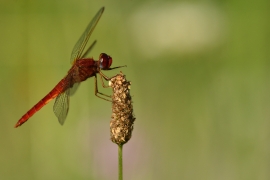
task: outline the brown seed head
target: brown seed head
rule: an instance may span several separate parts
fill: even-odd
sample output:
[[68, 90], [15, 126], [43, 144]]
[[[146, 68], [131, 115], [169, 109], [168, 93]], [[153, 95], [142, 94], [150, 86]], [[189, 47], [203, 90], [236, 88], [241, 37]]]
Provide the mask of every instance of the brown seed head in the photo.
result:
[[112, 103], [112, 114], [110, 124], [110, 128], [111, 140], [115, 143], [119, 145], [122, 145], [128, 142], [131, 137], [133, 128], [133, 124], [135, 120], [135, 118], [133, 114], [133, 109], [132, 102], [130, 94], [131, 83], [125, 79], [125, 74], [124, 76], [121, 71], [121, 73], [112, 78], [109, 83], [113, 90]]

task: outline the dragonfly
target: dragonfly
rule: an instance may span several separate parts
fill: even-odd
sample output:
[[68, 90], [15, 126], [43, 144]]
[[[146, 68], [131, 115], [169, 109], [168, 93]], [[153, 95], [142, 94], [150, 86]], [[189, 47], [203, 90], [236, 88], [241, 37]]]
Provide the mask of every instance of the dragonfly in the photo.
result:
[[107, 97], [112, 97], [98, 91], [97, 80], [97, 74], [99, 74], [101, 79], [102, 85], [104, 87], [110, 87], [105, 85], [103, 79], [108, 81], [112, 78], [107, 77], [101, 70], [110, 70], [127, 66], [120, 66], [111, 68], [112, 61], [112, 57], [111, 57], [105, 53], [101, 53], [98, 60], [94, 60], [93, 58], [87, 58], [88, 54], [97, 42], [95, 41], [85, 50], [86, 45], [92, 33], [104, 11], [105, 7], [102, 7], [90, 22], [85, 30], [75, 45], [72, 51], [70, 59], [72, 66], [65, 77], [44, 97], [19, 119], [15, 126], [15, 129], [23, 124], [38, 111], [44, 106], [52, 100], [56, 98], [53, 108], [53, 110], [60, 124], [63, 125], [67, 116], [69, 109], [69, 103], [70, 95], [74, 94], [80, 83], [93, 76], [95, 80], [95, 95], [98, 97], [107, 101], [112, 101]]

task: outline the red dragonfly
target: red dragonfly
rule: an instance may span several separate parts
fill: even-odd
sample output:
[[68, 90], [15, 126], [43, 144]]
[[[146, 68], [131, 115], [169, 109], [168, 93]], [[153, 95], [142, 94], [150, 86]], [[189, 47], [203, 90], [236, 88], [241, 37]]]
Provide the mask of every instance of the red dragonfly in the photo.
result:
[[108, 81], [110, 78], [103, 74], [100, 70], [111, 70], [125, 66], [121, 66], [110, 68], [112, 62], [112, 58], [108, 55], [104, 53], [100, 53], [99, 60], [96, 61], [92, 58], [86, 58], [86, 57], [95, 44], [96, 42], [95, 40], [88, 49], [84, 52], [85, 47], [89, 39], [89, 38], [98, 22], [104, 11], [104, 7], [102, 7], [88, 25], [86, 29], [77, 42], [74, 47], [71, 56], [71, 60], [72, 66], [65, 77], [61, 81], [42, 99], [35, 105], [25, 114], [21, 117], [19, 121], [16, 123], [15, 128], [22, 125], [24, 123], [32, 116], [44, 106], [53, 99], [56, 98], [53, 109], [54, 112], [57, 117], [60, 124], [63, 125], [68, 113], [69, 107], [69, 96], [75, 92], [80, 82], [84, 81], [90, 77], [94, 76], [95, 80], [95, 95], [100, 98], [109, 101], [109, 100], [100, 95], [111, 97], [99, 92], [97, 85], [97, 74], [99, 74], [102, 81], [103, 87], [109, 87], [104, 85], [103, 78]]

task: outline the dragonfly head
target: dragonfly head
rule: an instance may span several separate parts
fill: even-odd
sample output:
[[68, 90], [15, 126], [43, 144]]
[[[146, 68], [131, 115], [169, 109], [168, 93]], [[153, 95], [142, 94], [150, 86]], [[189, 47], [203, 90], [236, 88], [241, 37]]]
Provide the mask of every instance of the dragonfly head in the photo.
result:
[[108, 55], [104, 53], [101, 53], [99, 57], [99, 63], [100, 69], [104, 70], [109, 69], [112, 63], [112, 58]]

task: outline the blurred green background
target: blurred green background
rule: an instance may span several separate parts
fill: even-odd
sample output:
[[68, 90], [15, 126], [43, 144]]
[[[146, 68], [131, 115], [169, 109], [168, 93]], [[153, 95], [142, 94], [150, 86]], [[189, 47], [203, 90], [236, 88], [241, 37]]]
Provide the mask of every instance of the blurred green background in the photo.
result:
[[[111, 104], [94, 96], [94, 80], [90, 79], [82, 83], [75, 95], [71, 97], [70, 111], [64, 126], [60, 126], [53, 112], [53, 101], [47, 105], [19, 129], [13, 128], [18, 119], [51, 90], [64, 76], [70, 68], [70, 55], [74, 45], [91, 19], [101, 7], [105, 5], [105, 11], [89, 41], [99, 40], [91, 54], [96, 60], [101, 52], [106, 52], [114, 58], [113, 66], [128, 65], [122, 71], [132, 83], [132, 92], [136, 118], [132, 139], [124, 147], [124, 179], [135, 180], [156, 180], [173, 179], [202, 180], [258, 180], [270, 180], [270, 120], [270, 82], [269, 78], [270, 56], [270, 2], [266, 0], [250, 1], [242, 0], [212, 1], [102, 1], [80, 0], [58, 1], [47, 0], [39, 1], [1, 1], [0, 3], [0, 83], [1, 87], [0, 102], [0, 179], [11, 180], [26, 180], [117, 179], [117, 146], [110, 141], [109, 127]], [[119, 70], [104, 72], [108, 76], [115, 75]], [[100, 88], [103, 92], [110, 94], [112, 90]]]

